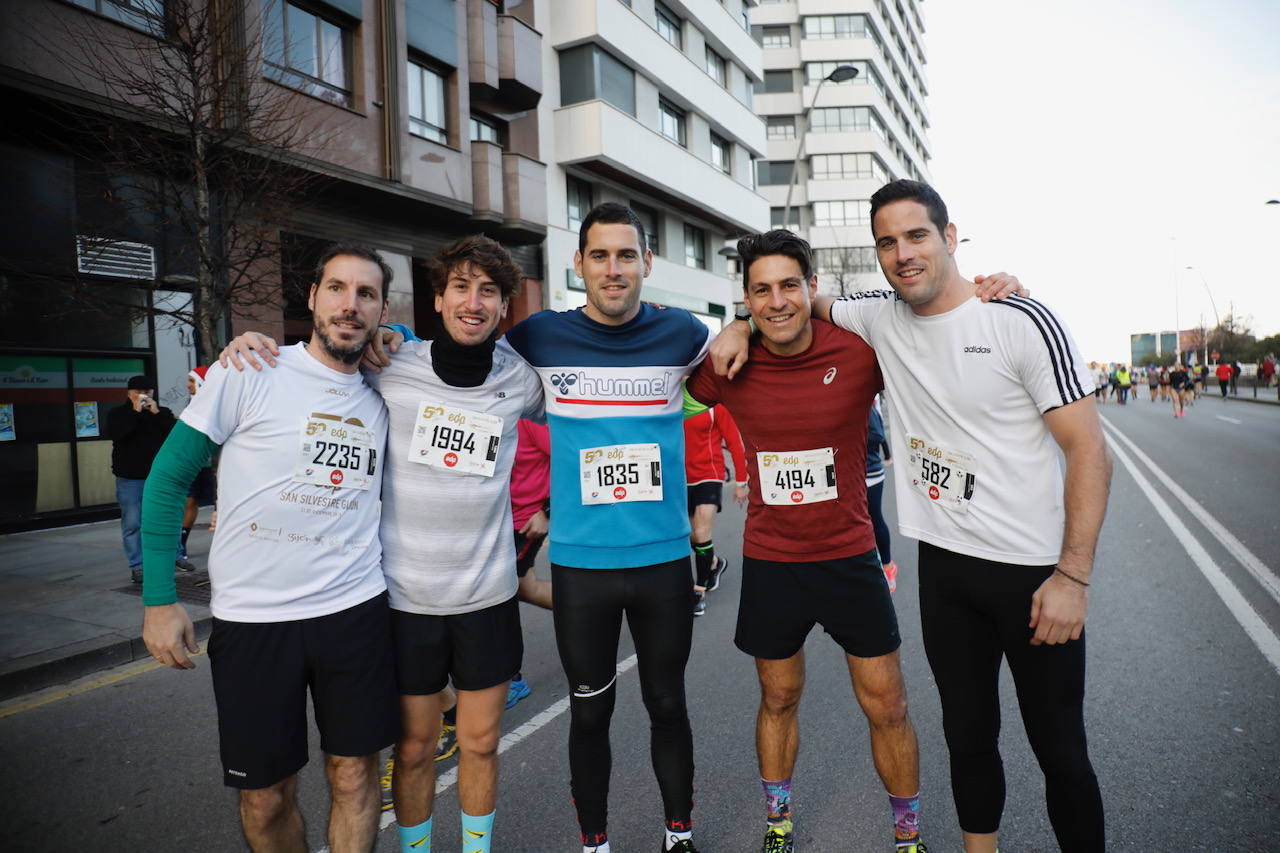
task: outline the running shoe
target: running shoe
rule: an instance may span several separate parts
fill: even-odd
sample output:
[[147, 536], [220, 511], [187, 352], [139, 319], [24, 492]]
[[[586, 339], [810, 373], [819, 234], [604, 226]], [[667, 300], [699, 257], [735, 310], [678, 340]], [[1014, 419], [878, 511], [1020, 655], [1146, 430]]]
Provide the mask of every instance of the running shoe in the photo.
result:
[[194, 572], [197, 568], [195, 564], [185, 557], [178, 557], [175, 561], [175, 567], [183, 572]]
[[892, 593], [896, 590], [897, 582], [898, 568], [895, 561], [891, 561], [882, 567], [884, 572], [890, 593]]
[[792, 821], [788, 820], [780, 823], [769, 825], [764, 837], [761, 853], [793, 853], [794, 846], [792, 827]]
[[458, 750], [456, 727], [443, 722], [441, 732], [439, 736], [435, 761], [441, 761], [452, 757]]
[[691, 839], [682, 839], [674, 844], [668, 851], [665, 845], [665, 841], [660, 849], [660, 853], [699, 853], [697, 849], [694, 845]]
[[392, 790], [392, 782], [394, 766], [394, 756], [392, 753], [385, 762], [384, 767], [384, 773], [380, 778], [381, 800], [381, 811], [386, 812], [392, 810], [394, 806]]
[[133, 584], [137, 584], [139, 585], [143, 583], [143, 573], [142, 569], [131, 569], [131, 580]]
[[717, 589], [720, 583], [720, 578], [722, 574], [728, 567], [728, 563], [726, 559], [716, 555], [714, 564], [711, 570], [706, 588], [707, 593]]
[[[921, 842], [917, 841], [905, 846], [897, 846], [895, 849], [895, 853], [927, 853], [926, 846]], [[999, 853], [998, 849], [995, 853]]]
[[523, 679], [513, 679], [509, 684], [509, 688], [505, 708], [510, 709], [514, 707], [521, 699], [528, 697], [531, 693], [531, 689]]
[[705, 593], [698, 595], [693, 604], [692, 612], [695, 617], [704, 615], [706, 611], [706, 598]]

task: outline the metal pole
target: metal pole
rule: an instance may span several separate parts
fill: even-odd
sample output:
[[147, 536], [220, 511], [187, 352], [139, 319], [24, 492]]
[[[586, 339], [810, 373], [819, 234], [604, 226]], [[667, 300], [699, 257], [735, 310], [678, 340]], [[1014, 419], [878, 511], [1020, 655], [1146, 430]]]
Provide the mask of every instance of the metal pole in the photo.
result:
[[785, 203], [782, 227], [788, 227], [792, 193], [797, 180], [799, 163], [803, 157], [807, 138], [809, 115], [818, 98], [820, 91], [827, 80], [825, 76], [820, 82], [809, 105], [802, 112], [801, 121], [802, 127], [797, 132], [801, 134], [800, 143], [790, 176]]

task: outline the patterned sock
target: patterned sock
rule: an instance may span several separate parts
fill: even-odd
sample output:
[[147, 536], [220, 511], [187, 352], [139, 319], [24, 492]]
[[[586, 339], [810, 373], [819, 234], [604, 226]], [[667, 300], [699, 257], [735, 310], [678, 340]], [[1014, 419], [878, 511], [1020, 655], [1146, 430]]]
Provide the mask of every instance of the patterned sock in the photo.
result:
[[911, 797], [901, 797], [889, 796], [894, 817], [895, 829], [895, 842], [898, 847], [905, 847], [918, 842], [920, 838], [919, 829], [919, 818], [920, 802], [918, 793]]
[[583, 846], [583, 853], [611, 853], [608, 839], [605, 832], [597, 833], [581, 833], [580, 836]]
[[397, 823], [397, 831], [399, 836], [401, 853], [429, 853], [431, 846], [431, 832], [432, 818], [428, 818], [425, 822], [410, 828]]
[[462, 853], [490, 853], [495, 811], [483, 816], [474, 816], [461, 811]]
[[714, 565], [714, 545], [713, 540], [701, 543], [692, 543], [695, 559], [695, 571], [696, 585], [705, 587], [709, 579], [712, 566]]
[[778, 781], [761, 780], [766, 801], [767, 815], [766, 820], [768, 824], [778, 824], [791, 819], [790, 799], [791, 793], [791, 777]]

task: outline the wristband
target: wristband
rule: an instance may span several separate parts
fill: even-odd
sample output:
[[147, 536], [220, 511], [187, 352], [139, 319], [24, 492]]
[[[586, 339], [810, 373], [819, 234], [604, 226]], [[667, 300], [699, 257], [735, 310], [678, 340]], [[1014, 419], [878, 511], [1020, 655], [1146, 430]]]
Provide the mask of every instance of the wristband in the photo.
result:
[[1082, 580], [1067, 573], [1062, 571], [1060, 568], [1055, 567], [1055, 572], [1084, 587], [1088, 587], [1090, 584], [1088, 581]]

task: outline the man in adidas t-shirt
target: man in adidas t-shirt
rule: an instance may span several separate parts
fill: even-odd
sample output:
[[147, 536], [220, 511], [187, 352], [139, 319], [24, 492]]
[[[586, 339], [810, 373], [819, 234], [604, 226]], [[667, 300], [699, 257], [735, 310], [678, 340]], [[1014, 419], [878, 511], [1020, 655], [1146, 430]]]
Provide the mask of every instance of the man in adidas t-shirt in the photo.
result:
[[315, 325], [311, 340], [280, 352], [276, 370], [239, 372], [215, 366], [159, 453], [146, 486], [143, 509], [145, 642], [155, 659], [175, 669], [195, 668], [187, 653], [197, 651], [191, 619], [177, 601], [171, 570], [189, 484], [217, 447], [222, 447], [218, 493], [220, 519], [209, 557], [214, 622], [209, 647], [225, 784], [240, 790], [240, 815], [245, 836], [252, 850], [304, 849], [306, 843], [297, 798], [298, 772], [308, 760], [306, 694], [310, 689], [331, 796], [328, 842], [332, 851], [368, 851], [375, 841], [379, 812], [377, 754], [395, 739], [399, 730], [389, 617], [378, 530], [387, 416], [383, 403], [358, 372], [357, 363], [384, 314], [391, 271], [373, 249], [338, 244], [323, 254], [308, 298]]
[[[855, 294], [839, 300], [817, 299], [816, 314], [858, 334], [875, 348], [888, 392], [895, 464], [895, 487], [901, 531], [920, 540], [920, 599], [924, 644], [941, 697], [955, 803], [967, 853], [994, 852], [1004, 801], [1004, 776], [998, 748], [999, 718], [998, 674], [1002, 656], [1009, 661], [1027, 734], [1045, 776], [1048, 813], [1063, 851], [1103, 850], [1104, 828], [1101, 795], [1087, 752], [1083, 718], [1087, 594], [1097, 537], [1106, 509], [1110, 471], [1087, 368], [1060, 319], [1040, 302], [1018, 296], [994, 303], [974, 300], [975, 284], [961, 277], [955, 261], [956, 230], [939, 195], [926, 184], [900, 179], [881, 188], [871, 199], [872, 228], [881, 267], [894, 290]], [[741, 349], [742, 328], [724, 360]], [[1065, 482], [1057, 460], [1059, 448], [1066, 459]]]

